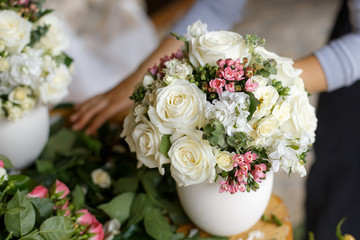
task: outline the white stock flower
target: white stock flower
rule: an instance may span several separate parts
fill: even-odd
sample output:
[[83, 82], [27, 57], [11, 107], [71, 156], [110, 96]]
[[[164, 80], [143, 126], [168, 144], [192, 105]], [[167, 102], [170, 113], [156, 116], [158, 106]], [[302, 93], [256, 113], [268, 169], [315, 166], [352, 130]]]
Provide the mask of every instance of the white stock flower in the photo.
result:
[[102, 188], [109, 188], [111, 184], [111, 178], [109, 174], [105, 171], [102, 169], [95, 169], [97, 170], [93, 170], [91, 174], [92, 182]]
[[198, 127], [198, 128], [202, 127], [205, 123], [204, 105], [206, 100], [206, 94], [203, 92], [195, 85], [186, 80], [177, 80], [167, 86], [157, 90], [154, 105], [149, 107], [148, 114], [152, 123], [157, 126], [162, 134], [170, 134], [174, 131], [180, 129], [189, 129]]
[[120, 231], [121, 223], [115, 218], [113, 218], [105, 223], [103, 229], [104, 227], [104, 239], [107, 240], [112, 240], [114, 236], [120, 233]]
[[235, 60], [238, 59], [242, 60], [242, 58], [246, 57], [250, 60], [251, 56], [248, 51], [248, 47], [245, 43], [245, 41], [242, 36], [237, 33], [225, 31], [216, 31], [212, 32], [208, 32], [202, 35], [198, 38], [191, 38], [189, 42], [189, 59], [192, 64], [196, 67], [203, 66], [208, 63], [211, 65], [215, 66], [217, 61], [221, 59], [231, 58]]
[[2, 10], [0, 13], [0, 39], [2, 42], [0, 45], [4, 45], [4, 48], [10, 52], [11, 54], [20, 53], [23, 49], [30, 41], [30, 36], [32, 25], [29, 21], [25, 20], [14, 11], [10, 10]]
[[49, 25], [49, 29], [45, 36], [43, 36], [40, 40], [34, 47], [41, 48], [44, 46], [47, 49], [51, 49], [54, 55], [58, 55], [68, 47], [69, 43], [69, 42], [64, 32], [63, 27], [63, 23], [55, 14], [51, 13], [42, 17], [36, 22], [36, 26], [34, 27], [40, 26]]
[[315, 140], [315, 132], [317, 125], [317, 120], [315, 112], [315, 108], [309, 103], [309, 100], [306, 92], [299, 91], [294, 88], [291, 89], [297, 92], [291, 92], [288, 98], [288, 103], [290, 104], [291, 108], [290, 118], [280, 127], [283, 132], [288, 132], [292, 134], [297, 138], [304, 136], [309, 137], [312, 144]]
[[[167, 76], [169, 76], [175, 79], [182, 79], [186, 80], [188, 75], [192, 73], [193, 69], [192, 69], [191, 65], [190, 65], [184, 61], [178, 60], [179, 59], [174, 59], [164, 63], [165, 67], [163, 70], [164, 74], [165, 72], [165, 79], [166, 77]], [[170, 81], [168, 82], [165, 80], [169, 85]]]
[[170, 160], [165, 157], [159, 150], [162, 138], [162, 134], [158, 131], [157, 127], [150, 122], [142, 115], [142, 121], [135, 126], [132, 133], [132, 138], [135, 148], [137, 158], [141, 163], [150, 168], [158, 167], [160, 173], [164, 175], [165, 171], [162, 165], [170, 162]]
[[233, 168], [234, 161], [233, 158], [235, 154], [227, 151], [220, 151], [216, 149], [215, 152], [216, 152], [215, 156], [216, 162], [219, 168], [223, 170], [228, 172], [232, 170]]
[[26, 52], [8, 57], [9, 66], [9, 70], [1, 74], [2, 80], [7, 83], [11, 86], [15, 86], [22, 85], [29, 86], [34, 89], [37, 88], [39, 84], [43, 81], [42, 72], [43, 74], [42, 67], [43, 62], [41, 57], [42, 51], [33, 51], [27, 48]]
[[178, 186], [186, 186], [206, 182], [214, 182], [216, 173], [215, 168], [216, 163], [212, 148], [208, 142], [202, 139], [203, 132], [198, 130], [191, 131], [178, 129], [170, 138], [170, 140], [172, 145], [168, 153], [171, 163], [170, 169], [172, 177], [176, 180]]
[[207, 120], [214, 118], [218, 119], [224, 126], [228, 135], [231, 136], [236, 132], [244, 132], [248, 133], [252, 130], [251, 126], [247, 122], [247, 118], [249, 114], [248, 107], [249, 109], [248, 99], [248, 95], [242, 92], [235, 92], [231, 93], [225, 90], [221, 96], [220, 94], [219, 100], [214, 100], [212, 103], [208, 102], [205, 103], [205, 115]]
[[47, 103], [55, 104], [62, 100], [68, 93], [68, 86], [71, 82], [72, 78], [71, 74], [69, 70], [64, 64], [60, 64], [60, 66], [47, 76], [45, 82], [43, 83], [39, 86], [40, 98], [42, 102], [46, 104]]
[[188, 39], [193, 38], [197, 38], [201, 36], [208, 32], [207, 29], [207, 24], [205, 23], [203, 23], [199, 20], [195, 22], [187, 27], [187, 32], [186, 36]]

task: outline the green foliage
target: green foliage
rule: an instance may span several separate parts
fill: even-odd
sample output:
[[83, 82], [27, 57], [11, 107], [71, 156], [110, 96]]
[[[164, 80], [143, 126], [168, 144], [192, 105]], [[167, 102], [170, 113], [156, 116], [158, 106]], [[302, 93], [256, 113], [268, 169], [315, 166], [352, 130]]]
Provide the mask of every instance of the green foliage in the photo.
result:
[[143, 86], [139, 86], [133, 93], [131, 97], [130, 95], [130, 99], [134, 101], [136, 103], [140, 103], [143, 99], [144, 98], [147, 91]]
[[55, 60], [58, 65], [62, 63], [66, 65], [69, 68], [74, 61], [72, 58], [63, 52], [61, 54], [55, 57]]
[[276, 81], [275, 79], [271, 81], [272, 85], [275, 88], [279, 94], [279, 96], [285, 96], [289, 95], [290, 88], [286, 87], [284, 87], [282, 86], [282, 82], [280, 81]]
[[50, 218], [49, 218], [41, 224], [40, 229], [40, 234], [43, 238], [47, 239], [56, 240], [66, 240], [70, 239], [74, 231], [74, 229], [73, 222], [69, 219], [65, 217], [61, 216], [54, 216]]
[[249, 51], [251, 54], [256, 47], [265, 45], [265, 39], [261, 39], [256, 35], [252, 35], [246, 34], [245, 37], [245, 42], [248, 46], [249, 44]]
[[8, 157], [5, 156], [0, 154], [0, 160], [2, 160], [4, 164], [4, 168], [13, 168], [13, 166], [11, 162]]
[[119, 222], [123, 224], [128, 218], [130, 215], [130, 210], [135, 194], [130, 192], [126, 193], [124, 193], [117, 196], [107, 203], [99, 205], [98, 208], [102, 210], [111, 218], [115, 218], [119, 220]]
[[160, 151], [165, 157], [169, 158], [168, 153], [168, 152], [171, 147], [170, 136], [172, 135], [163, 135], [161, 141], [159, 149], [159, 153]]
[[248, 117], [247, 116], [247, 121], [250, 121], [251, 117], [252, 119], [253, 114], [256, 110], [258, 105], [260, 104], [259, 100], [255, 97], [253, 93], [249, 92], [246, 92], [246, 94], [248, 94], [250, 100], [249, 113], [250, 113]]
[[211, 119], [209, 121], [203, 128], [204, 131], [203, 138], [209, 141], [209, 143], [213, 146], [217, 146], [220, 148], [224, 149], [227, 145], [225, 139], [225, 128], [219, 120], [215, 118]]
[[170, 33], [172, 37], [173, 36], [178, 40], [180, 40], [184, 42], [185, 48], [185, 52], [188, 53], [189, 53], [189, 43], [186, 38], [186, 37], [178, 35], [178, 34], [172, 32]]
[[39, 26], [34, 30], [31, 33], [30, 41], [29, 46], [32, 47], [38, 42], [40, 42], [41, 38], [45, 36], [49, 30], [50, 26], [50, 25], [45, 24], [47, 25]]

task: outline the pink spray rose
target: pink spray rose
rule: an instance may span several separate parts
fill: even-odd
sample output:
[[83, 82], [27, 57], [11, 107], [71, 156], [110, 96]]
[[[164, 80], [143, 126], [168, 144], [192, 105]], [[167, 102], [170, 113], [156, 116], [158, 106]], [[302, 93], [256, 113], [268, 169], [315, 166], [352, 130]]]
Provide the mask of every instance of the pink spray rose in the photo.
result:
[[39, 185], [36, 187], [29, 193], [27, 195], [28, 198], [46, 198], [48, 193], [48, 189], [43, 186]]
[[3, 160], [0, 160], [0, 167], [3, 168], [4, 167], [4, 163]]
[[61, 194], [60, 199], [64, 199], [70, 192], [69, 188], [63, 183], [61, 181], [57, 180], [56, 179], [56, 184], [55, 193], [62, 193], [62, 196]]
[[86, 209], [81, 209], [76, 212], [77, 215], [81, 215], [75, 221], [81, 225], [88, 226], [94, 224], [96, 220], [94, 216]]
[[88, 240], [103, 240], [104, 238], [104, 233], [102, 224], [95, 219], [94, 218], [94, 222], [90, 227], [88, 231], [88, 233], [97, 234], [93, 236]]

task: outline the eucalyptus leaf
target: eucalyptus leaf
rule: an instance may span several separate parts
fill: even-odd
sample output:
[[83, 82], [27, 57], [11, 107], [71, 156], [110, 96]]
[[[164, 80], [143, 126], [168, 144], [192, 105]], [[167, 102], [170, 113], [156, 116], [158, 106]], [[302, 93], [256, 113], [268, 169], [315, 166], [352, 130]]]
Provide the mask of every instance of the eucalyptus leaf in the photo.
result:
[[118, 194], [126, 192], [134, 192], [138, 189], [139, 181], [137, 177], [121, 177], [123, 178], [119, 178], [115, 183], [113, 191], [113, 194]]
[[72, 203], [74, 206], [75, 210], [79, 210], [79, 209], [83, 208], [83, 207], [85, 203], [85, 194], [82, 189], [79, 185], [76, 185], [74, 190], [72, 192]]
[[[34, 228], [36, 217], [35, 211], [32, 205], [25, 195], [26, 194], [17, 191], [13, 198], [8, 202], [4, 217], [5, 223], [6, 228], [8, 232], [12, 232], [15, 237], [20, 237], [25, 235], [30, 232]], [[14, 209], [19, 209], [19, 211], [14, 211], [16, 212], [10, 211]]]
[[118, 219], [121, 224], [122, 224], [127, 220], [130, 215], [130, 211], [133, 200], [135, 196], [135, 194], [131, 192], [127, 192], [129, 193], [124, 193], [119, 195], [114, 198], [109, 202], [98, 206], [98, 208], [104, 211], [110, 218], [114, 218]]
[[47, 240], [66, 240], [70, 239], [74, 231], [75, 230], [72, 222], [69, 218], [62, 216], [54, 216], [49, 218], [42, 223], [40, 227], [40, 233], [43, 238]]
[[165, 217], [161, 214], [160, 210], [156, 209], [152, 209], [152, 210], [148, 212], [145, 216], [144, 221], [144, 225], [147, 233], [152, 237], [157, 240], [167, 240], [172, 239], [173, 235], [170, 224], [166, 221]]
[[148, 212], [151, 210], [152, 206], [151, 200], [148, 198], [146, 194], [140, 193], [141, 194], [137, 194], [135, 198], [131, 207], [130, 216], [128, 223], [127, 223], [129, 226], [137, 223], [141, 221], [147, 213]]

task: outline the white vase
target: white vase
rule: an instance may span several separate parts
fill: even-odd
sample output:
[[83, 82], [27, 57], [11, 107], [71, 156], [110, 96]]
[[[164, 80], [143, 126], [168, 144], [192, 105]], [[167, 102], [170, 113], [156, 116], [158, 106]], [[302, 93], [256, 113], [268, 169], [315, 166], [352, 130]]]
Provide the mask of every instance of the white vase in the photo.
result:
[[220, 184], [216, 183], [211, 184], [207, 183], [198, 184], [185, 187], [177, 187], [177, 189], [180, 201], [186, 213], [193, 223], [201, 229], [211, 234], [219, 236], [232, 236], [244, 232], [250, 228], [260, 219], [266, 208], [271, 196], [273, 181], [273, 173], [271, 170], [267, 175], [266, 179], [259, 183], [260, 187], [256, 192], [252, 191], [248, 192], [238, 192], [234, 194], [231, 194], [227, 192], [219, 193]]
[[23, 115], [23, 117], [14, 122], [4, 119], [0, 119], [0, 154], [9, 158], [15, 168], [20, 169], [25, 168], [35, 161], [43, 149], [49, 137], [49, 115], [47, 106], [38, 105], [31, 111]]

